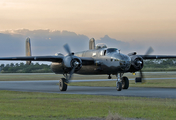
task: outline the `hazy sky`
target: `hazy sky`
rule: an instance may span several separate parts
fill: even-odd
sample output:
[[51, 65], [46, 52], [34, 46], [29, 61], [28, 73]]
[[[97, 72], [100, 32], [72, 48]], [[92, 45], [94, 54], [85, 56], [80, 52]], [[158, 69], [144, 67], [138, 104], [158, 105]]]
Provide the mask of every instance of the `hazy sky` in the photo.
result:
[[109, 35], [109, 36], [118, 40], [127, 41], [136, 41], [149, 43], [162, 41], [163, 44], [167, 44], [168, 41], [174, 44], [176, 40], [176, 0], [0, 0], [0, 30], [3, 31], [4, 30], [24, 28], [32, 30], [38, 29], [63, 30], [72, 31], [78, 34], [83, 34], [91, 38], [92, 37], [99, 39], [105, 35]]

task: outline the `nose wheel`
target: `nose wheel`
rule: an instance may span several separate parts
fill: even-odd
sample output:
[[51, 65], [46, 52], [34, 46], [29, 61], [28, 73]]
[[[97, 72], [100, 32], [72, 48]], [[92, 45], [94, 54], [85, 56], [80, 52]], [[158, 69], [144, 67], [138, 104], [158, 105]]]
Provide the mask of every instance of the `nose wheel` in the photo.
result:
[[122, 83], [120, 82], [116, 82], [116, 87], [117, 91], [121, 91], [122, 89]]
[[121, 73], [117, 73], [117, 78], [116, 87], [117, 91], [121, 91], [122, 89], [122, 83], [121, 78], [122, 74]]

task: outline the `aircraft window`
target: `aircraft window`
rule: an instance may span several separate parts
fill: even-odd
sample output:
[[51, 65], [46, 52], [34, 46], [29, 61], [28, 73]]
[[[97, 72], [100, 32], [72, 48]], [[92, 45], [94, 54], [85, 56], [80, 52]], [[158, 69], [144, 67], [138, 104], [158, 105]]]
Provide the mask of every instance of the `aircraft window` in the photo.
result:
[[101, 56], [105, 56], [106, 54], [106, 50], [102, 50], [100, 53]]
[[104, 57], [106, 54], [106, 49], [104, 52]]
[[96, 53], [94, 53], [93, 52], [92, 57], [96, 57]]
[[104, 51], [101, 51], [100, 54], [102, 57], [104, 53]]
[[107, 48], [107, 53], [118, 52], [118, 49], [116, 48], [109, 48], [108, 50]]
[[107, 48], [107, 47], [104, 43], [100, 43], [96, 45], [96, 49], [98, 49]]

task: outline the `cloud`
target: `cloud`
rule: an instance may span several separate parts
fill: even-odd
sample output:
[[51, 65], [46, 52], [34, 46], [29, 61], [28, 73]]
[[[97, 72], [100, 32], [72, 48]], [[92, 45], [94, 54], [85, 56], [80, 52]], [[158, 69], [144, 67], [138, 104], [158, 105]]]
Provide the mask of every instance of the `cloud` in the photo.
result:
[[[89, 49], [89, 38], [85, 35], [79, 34], [75, 34], [77, 33], [64, 30], [66, 31], [60, 31], [56, 30], [52, 31], [48, 29], [29, 30], [27, 29], [20, 29], [16, 30], [10, 30], [4, 31], [0, 33], [0, 56], [25, 56], [25, 40], [28, 36], [29, 37], [31, 38], [32, 50], [32, 55], [53, 55], [58, 52], [60, 52], [66, 54], [66, 53], [63, 47], [64, 44], [68, 43], [70, 47], [73, 52], [77, 52], [87, 50]], [[105, 36], [97, 40], [96, 39], [96, 44], [99, 43], [103, 43], [107, 44], [108, 47], [113, 47], [117, 48], [122, 51], [120, 52], [123, 53], [127, 54], [135, 51], [139, 54], [144, 54], [151, 43], [146, 43], [141, 40], [141, 42], [133, 40], [134, 41], [129, 42], [125, 42], [121, 40], [117, 40], [108, 36], [109, 35], [105, 35]], [[171, 47], [170, 44], [166, 44], [162, 45], [161, 43], [154, 44], [153, 42], [152, 46], [154, 46], [155, 53], [153, 54], [175, 54], [176, 49], [175, 47], [175, 43], [174, 45], [173, 43]]]
[[128, 48], [130, 48], [130, 44], [129, 43], [114, 39], [115, 38], [111, 38], [107, 35], [103, 36], [105, 37], [98, 39], [100, 40], [96, 40], [96, 43], [104, 43], [108, 46], [106, 47], [112, 47], [120, 49], [119, 50], [127, 51], [131, 50]]
[[21, 29], [19, 30], [15, 30], [5, 31], [2, 33], [0, 33], [0, 51], [5, 51], [0, 53], [0, 56], [14, 56], [25, 55], [25, 40], [28, 36], [29, 37], [31, 38], [32, 50], [33, 55], [53, 55], [57, 52], [65, 52], [63, 48], [63, 45], [67, 43], [68, 43], [72, 51], [76, 52], [82, 50], [87, 50], [88, 48], [89, 39], [87, 36], [74, 33], [74, 32], [65, 31], [61, 31], [41, 30], [35, 30]]

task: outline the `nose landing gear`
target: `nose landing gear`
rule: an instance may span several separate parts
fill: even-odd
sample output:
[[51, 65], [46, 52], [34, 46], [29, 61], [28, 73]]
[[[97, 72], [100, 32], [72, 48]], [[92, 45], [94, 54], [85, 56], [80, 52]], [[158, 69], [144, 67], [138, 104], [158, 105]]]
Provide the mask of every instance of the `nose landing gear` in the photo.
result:
[[120, 77], [121, 79], [122, 74], [121, 73], [117, 73], [117, 78], [116, 87], [117, 91], [121, 91], [122, 89], [122, 83]]

